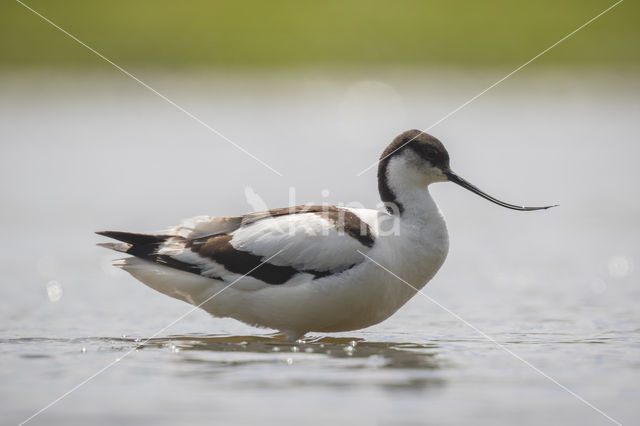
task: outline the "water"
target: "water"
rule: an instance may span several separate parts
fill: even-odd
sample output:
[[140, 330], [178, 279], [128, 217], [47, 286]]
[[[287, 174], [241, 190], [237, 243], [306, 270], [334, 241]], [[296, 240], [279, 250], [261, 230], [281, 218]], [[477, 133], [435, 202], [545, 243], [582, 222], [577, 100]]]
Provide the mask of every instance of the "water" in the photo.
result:
[[637, 183], [639, 84], [635, 77], [540, 75], [514, 77], [430, 131], [447, 145], [455, 171], [488, 192], [510, 202], [531, 204], [561, 203], [549, 212], [519, 213], [497, 207], [453, 185], [439, 184], [432, 189], [448, 220], [452, 248], [443, 269], [425, 289], [390, 319], [366, 330], [330, 335], [311, 334], [306, 342], [287, 343], [267, 332], [195, 311], [167, 329], [191, 307], [149, 289], [109, 264], [117, 255], [93, 245], [102, 240], [91, 232], [106, 229], [154, 231], [196, 214], [239, 215], [260, 203], [272, 208], [310, 201], [377, 203], [375, 171], [354, 175], [372, 163], [393, 136], [405, 129], [430, 125], [494, 81], [496, 76], [373, 74], [344, 76], [306, 75], [263, 78], [196, 75], [168, 76], [141, 73], [144, 80], [282, 173], [278, 176], [135, 83], [119, 76], [2, 75], [0, 105], [2, 152], [0, 159], [1, 229], [0, 407], [3, 424], [18, 424], [104, 368], [114, 364], [31, 420], [28, 424], [279, 424], [299, 422], [310, 424], [546, 424], [605, 425], [613, 422], [557, 384], [562, 385], [623, 425], [637, 423], [640, 386], [639, 240]]

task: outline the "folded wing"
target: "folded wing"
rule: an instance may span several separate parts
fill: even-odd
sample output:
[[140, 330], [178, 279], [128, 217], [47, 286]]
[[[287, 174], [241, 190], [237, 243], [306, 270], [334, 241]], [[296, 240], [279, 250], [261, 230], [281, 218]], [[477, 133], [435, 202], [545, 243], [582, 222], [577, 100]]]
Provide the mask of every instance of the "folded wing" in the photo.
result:
[[256, 280], [267, 285], [277, 285], [286, 283], [301, 274], [308, 274], [309, 279], [317, 279], [347, 270], [363, 261], [363, 256], [358, 252], [367, 252], [375, 242], [375, 224], [371, 223], [378, 213], [374, 211], [365, 215], [358, 211], [332, 206], [300, 206], [226, 218], [199, 217], [191, 219], [163, 235], [148, 235], [107, 232], [101, 234], [125, 242], [110, 247], [156, 263], [219, 280], [230, 281], [246, 275], [255, 279], [252, 288], [256, 287]]

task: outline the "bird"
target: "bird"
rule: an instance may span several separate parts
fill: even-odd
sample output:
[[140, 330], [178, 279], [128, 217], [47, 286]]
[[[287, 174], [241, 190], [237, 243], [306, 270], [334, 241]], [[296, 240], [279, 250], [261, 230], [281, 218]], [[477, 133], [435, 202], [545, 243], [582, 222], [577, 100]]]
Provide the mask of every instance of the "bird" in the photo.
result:
[[414, 128], [401, 133], [386, 147], [378, 161], [378, 190], [385, 209], [352, 208], [333, 205], [300, 205], [228, 217], [198, 216], [184, 221], [179, 225], [157, 235], [115, 231], [102, 231], [96, 233], [118, 241], [98, 245], [130, 255], [113, 263], [152, 289], [200, 308], [216, 317], [230, 317], [252, 326], [275, 330], [292, 342], [311, 332], [327, 333], [357, 330], [382, 322], [398, 310], [433, 278], [447, 257], [449, 240], [445, 218], [428, 190], [432, 183], [452, 182], [502, 207], [520, 211], [542, 210], [555, 206], [527, 207], [508, 204], [487, 194], [452, 171], [448, 152], [438, 138]]

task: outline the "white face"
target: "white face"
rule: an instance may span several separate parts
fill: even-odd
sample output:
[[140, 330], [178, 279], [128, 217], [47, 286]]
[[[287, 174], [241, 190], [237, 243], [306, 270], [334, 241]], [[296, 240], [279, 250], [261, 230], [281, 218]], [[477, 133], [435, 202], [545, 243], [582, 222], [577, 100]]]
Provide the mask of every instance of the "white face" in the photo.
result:
[[435, 166], [428, 160], [423, 158], [411, 149], [406, 149], [399, 155], [390, 161], [389, 166], [388, 176], [396, 185], [409, 186], [420, 186], [426, 188], [429, 184], [437, 182], [444, 182], [448, 180], [447, 176], [444, 173], [439, 167]]

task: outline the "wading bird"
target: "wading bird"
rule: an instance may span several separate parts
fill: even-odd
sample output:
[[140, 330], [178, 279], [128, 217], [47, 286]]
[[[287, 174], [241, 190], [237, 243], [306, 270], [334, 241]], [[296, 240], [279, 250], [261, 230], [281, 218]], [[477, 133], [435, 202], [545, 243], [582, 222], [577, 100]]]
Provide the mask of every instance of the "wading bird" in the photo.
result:
[[[449, 245], [445, 219], [428, 191], [429, 184], [440, 182], [453, 182], [500, 206], [521, 211], [545, 209], [553, 206], [521, 207], [496, 200], [451, 171], [448, 152], [438, 139], [418, 130], [409, 130], [396, 137], [383, 153], [378, 163], [378, 189], [387, 211], [329, 206], [300, 206], [230, 217], [195, 217], [166, 232], [155, 235], [110, 231], [97, 233], [122, 242], [101, 245], [134, 256], [119, 260], [115, 264], [155, 290], [199, 307], [217, 317], [230, 317], [251, 325], [279, 330], [291, 341], [309, 332], [340, 332], [368, 327], [387, 319], [431, 280], [445, 260]], [[396, 232], [381, 232], [388, 221], [394, 222]], [[402, 278], [406, 283], [394, 277], [380, 265]]]

